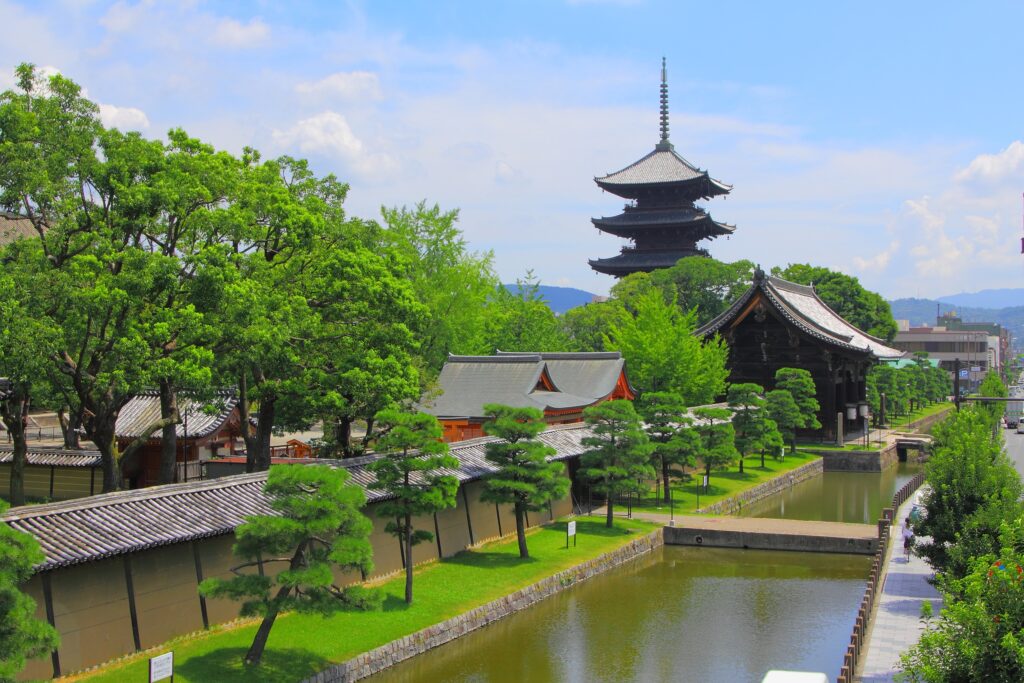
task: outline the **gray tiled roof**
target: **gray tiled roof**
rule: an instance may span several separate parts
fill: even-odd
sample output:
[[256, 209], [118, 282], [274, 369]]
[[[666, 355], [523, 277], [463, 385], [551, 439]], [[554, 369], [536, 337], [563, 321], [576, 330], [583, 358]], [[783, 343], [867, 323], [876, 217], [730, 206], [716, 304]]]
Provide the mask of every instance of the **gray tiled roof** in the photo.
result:
[[[98, 467], [101, 463], [101, 456], [97, 450], [70, 450], [30, 448], [26, 455], [26, 460], [29, 465], [42, 466], [73, 467]], [[0, 449], [0, 464], [10, 463], [13, 459], [13, 449]]]
[[562, 389], [548, 371], [545, 362], [539, 354], [509, 354], [496, 356], [450, 356], [441, 371], [438, 382], [443, 392], [440, 396], [424, 402], [420, 408], [425, 412], [444, 418], [479, 418], [484, 416], [484, 404], [495, 403], [516, 407], [533, 407], [540, 410], [551, 409], [583, 408], [593, 403], [593, 399], [561, 391], [537, 390], [538, 383], [545, 373], [557, 390]]
[[694, 333], [703, 337], [716, 333], [732, 320], [745, 306], [755, 292], [762, 291], [765, 296], [784, 317], [806, 334], [844, 349], [870, 354], [879, 359], [901, 358], [906, 353], [888, 346], [885, 342], [858, 329], [829, 308], [818, 296], [812, 287], [790, 282], [776, 277], [764, 277], [756, 281], [745, 293], [724, 312]]
[[588, 260], [591, 267], [600, 272], [616, 272], [624, 270], [631, 272], [641, 269], [650, 269], [673, 267], [682, 258], [693, 256], [708, 256], [708, 251], [701, 249], [671, 251], [655, 250], [647, 251], [624, 248], [620, 254], [613, 257]]
[[33, 224], [28, 218], [7, 212], [0, 211], [0, 246], [4, 246], [18, 239], [29, 237], [37, 237], [39, 233], [36, 230]]
[[[190, 438], [202, 438], [216, 432], [228, 420], [238, 403], [236, 392], [229, 390], [219, 391], [215, 400], [207, 404], [180, 394], [178, 398], [178, 407], [184, 421], [176, 425], [176, 434], [180, 438], [186, 435]], [[136, 395], [123, 407], [119, 413], [115, 428], [118, 438], [135, 438], [141, 435], [150, 425], [159, 420], [161, 415], [159, 393], [155, 390], [145, 390]], [[161, 434], [157, 433], [152, 438], [159, 439]], [[206, 412], [207, 405], [213, 412]]]
[[[557, 387], [563, 391], [594, 400], [604, 399], [613, 392], [621, 374], [625, 372], [625, 362], [619, 351], [614, 352], [544, 353], [538, 354], [545, 363], [550, 376]], [[520, 352], [505, 352], [498, 350], [498, 356], [525, 355]]]
[[720, 194], [729, 192], [732, 187], [712, 178], [706, 172], [697, 168], [680, 155], [670, 146], [659, 145], [656, 149], [639, 160], [621, 170], [594, 179], [599, 185], [608, 187], [666, 183], [676, 183], [702, 179], [709, 181], [709, 194]]
[[[67, 501], [15, 508], [0, 515], [0, 519], [20, 531], [32, 534], [39, 542], [46, 558], [35, 570], [42, 571], [150, 548], [230, 533], [250, 515], [273, 514], [263, 490], [267, 472], [229, 476], [213, 480], [166, 485], [100, 495]], [[452, 444], [451, 452], [460, 462], [459, 469], [446, 472], [466, 482], [477, 479], [495, 470], [484, 456], [486, 443], [497, 440], [491, 436]], [[557, 450], [553, 460], [560, 460], [581, 454], [585, 449], [580, 440], [591, 432], [584, 423], [551, 427], [540, 435], [540, 439]], [[383, 493], [368, 488], [375, 478], [364, 466], [379, 456], [368, 456], [349, 460], [308, 460], [313, 464], [327, 464], [348, 469], [353, 481], [365, 489], [369, 502], [383, 499]]]

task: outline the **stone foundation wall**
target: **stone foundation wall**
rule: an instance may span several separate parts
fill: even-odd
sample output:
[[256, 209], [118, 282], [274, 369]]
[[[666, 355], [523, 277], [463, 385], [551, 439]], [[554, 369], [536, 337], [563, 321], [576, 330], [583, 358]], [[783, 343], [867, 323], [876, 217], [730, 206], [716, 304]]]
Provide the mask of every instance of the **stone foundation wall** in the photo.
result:
[[820, 458], [782, 475], [774, 478], [729, 498], [700, 509], [698, 512], [714, 514], [736, 514], [744, 507], [803, 481], [819, 475], [823, 472], [823, 462]]
[[663, 530], [659, 529], [635, 540], [619, 549], [554, 575], [521, 590], [382, 646], [327, 669], [307, 679], [304, 683], [350, 683], [372, 675], [393, 665], [446, 643], [495, 621], [515, 613], [587, 579], [648, 553], [663, 544]]
[[815, 452], [822, 456], [824, 471], [829, 472], [836, 471], [859, 472], [879, 472], [896, 463], [898, 459], [897, 449], [894, 443], [879, 451], [815, 451], [811, 448], [810, 452]]

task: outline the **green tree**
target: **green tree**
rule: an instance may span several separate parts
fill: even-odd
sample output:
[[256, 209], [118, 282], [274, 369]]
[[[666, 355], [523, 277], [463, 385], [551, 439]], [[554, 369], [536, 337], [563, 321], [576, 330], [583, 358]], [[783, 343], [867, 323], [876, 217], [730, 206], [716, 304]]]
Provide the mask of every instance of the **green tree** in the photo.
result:
[[820, 407], [816, 397], [817, 393], [816, 387], [809, 371], [799, 368], [779, 368], [775, 374], [775, 387], [789, 392], [795, 401], [800, 413], [800, 419], [798, 427], [806, 429], [821, 429], [821, 424], [818, 419]]
[[687, 410], [681, 396], [670, 392], [644, 392], [637, 401], [637, 407], [644, 421], [644, 428], [653, 447], [652, 457], [654, 466], [659, 473], [664, 484], [664, 503], [671, 503], [671, 486], [673, 478], [682, 479], [685, 468], [694, 466], [696, 462], [696, 455], [700, 448], [700, 438], [692, 427], [692, 419], [686, 415]]
[[962, 681], [988, 681], [1006, 683], [1024, 680], [1024, 645], [1021, 641], [1021, 634], [1024, 630], [1024, 582], [1021, 571], [1024, 566], [1024, 522], [1018, 517], [1003, 523], [995, 551], [973, 558], [969, 572], [961, 579], [939, 581], [944, 596], [942, 614], [922, 633], [917, 644], [901, 655], [900, 664], [906, 681], [914, 683], [952, 683]]
[[619, 301], [613, 299], [608, 301], [591, 303], [573, 308], [562, 314], [559, 319], [564, 332], [570, 340], [570, 345], [575, 351], [594, 352], [614, 350], [605, 347], [605, 338], [613, 326], [621, 325], [629, 314]]
[[[1005, 398], [1009, 396], [1009, 392], [1006, 386], [996, 372], [990, 371], [986, 375], [979, 387], [979, 394], [983, 397], [992, 397]], [[981, 406], [989, 417], [991, 424], [996, 425], [1000, 420], [1005, 411], [1005, 403], [1001, 402], [992, 402]]]
[[722, 312], [749, 288], [755, 266], [752, 262], [743, 260], [732, 263], [726, 263], [710, 258], [683, 258], [674, 266], [652, 272], [650, 278], [651, 284], [665, 292], [670, 300], [673, 294], [682, 310], [695, 310], [697, 326], [705, 324]]
[[[33, 567], [45, 559], [37, 541], [30, 535], [17, 531], [0, 521], [0, 683], [13, 683], [28, 659], [37, 657], [57, 648], [59, 640], [57, 631], [47, 623], [35, 618], [36, 606], [34, 600], [20, 590], [19, 586], [28, 580], [33, 572]], [[7, 508], [7, 504], [0, 499], [0, 516]]]
[[704, 473], [709, 482], [712, 469], [723, 469], [737, 460], [740, 456], [736, 449], [735, 442], [735, 431], [731, 421], [732, 413], [728, 408], [700, 407], [692, 411], [695, 418], [695, 428], [700, 437], [700, 448], [698, 459], [704, 468]]
[[447, 444], [442, 441], [443, 429], [434, 416], [421, 413], [407, 413], [389, 409], [378, 412], [376, 419], [382, 434], [377, 443], [377, 451], [382, 454], [380, 458], [368, 464], [366, 468], [377, 477], [369, 487], [384, 492], [390, 497], [377, 504], [378, 515], [389, 520], [386, 530], [398, 538], [403, 549], [403, 560], [406, 572], [405, 599], [409, 605], [413, 599], [413, 546], [435, 538], [430, 531], [414, 528], [414, 516], [433, 514], [442, 509], [455, 506], [459, 482], [455, 476], [441, 473], [441, 469], [454, 469], [459, 467], [458, 459], [450, 455]]
[[529, 407], [519, 408], [496, 404], [486, 404], [484, 409], [487, 420], [484, 424], [485, 434], [498, 437], [500, 441], [486, 443], [484, 457], [498, 468], [495, 473], [485, 478], [481, 500], [490, 502], [513, 505], [516, 519], [516, 526], [520, 557], [528, 559], [525, 518], [527, 511], [540, 511], [548, 503], [565, 495], [570, 483], [564, 472], [564, 465], [559, 462], [549, 462], [547, 458], [556, 454], [556, 450], [536, 438], [547, 427], [541, 410]]
[[458, 211], [442, 211], [438, 205], [428, 206], [424, 200], [412, 208], [383, 208], [382, 214], [386, 227], [381, 237], [404, 260], [405, 272], [417, 298], [427, 308], [427, 318], [419, 335], [420, 343], [418, 351], [431, 375], [437, 374], [449, 353], [462, 354], [479, 353], [483, 344], [486, 302], [500, 284], [493, 270], [493, 252], [479, 253], [470, 251], [464, 238], [457, 226]]
[[724, 391], [728, 371], [725, 365], [729, 347], [719, 338], [705, 341], [695, 337], [695, 312], [680, 313], [674, 302], [667, 303], [658, 290], [651, 290], [636, 298], [634, 315], [628, 317], [620, 324], [612, 326], [604, 342], [605, 348], [620, 349], [629, 367], [632, 382], [643, 391], [668, 391], [679, 394], [687, 405], [708, 404]]
[[[283, 611], [292, 610], [326, 616], [344, 609], [371, 609], [379, 606], [382, 595], [357, 585], [342, 587], [335, 586], [331, 567], [368, 574], [372, 571], [372, 548], [369, 539], [373, 524], [359, 511], [366, 501], [360, 486], [348, 483], [348, 471], [327, 466], [277, 465], [270, 469], [263, 489], [275, 514], [249, 517], [237, 530], [233, 553], [246, 561], [231, 570], [237, 575], [230, 579], [207, 578], [200, 585], [200, 594], [242, 601], [241, 616], [262, 616], [262, 621], [244, 658], [245, 664], [258, 665], [277, 616]], [[266, 563], [287, 563], [287, 567], [271, 578], [251, 570]]]
[[1024, 491], [1019, 476], [1002, 448], [1001, 435], [993, 431], [990, 415], [981, 407], [970, 407], [956, 413], [933, 429], [933, 452], [925, 467], [926, 478], [932, 490], [924, 498], [926, 514], [915, 525], [915, 534], [931, 537], [931, 542], [919, 545], [919, 551], [937, 572], [949, 569], [949, 549], [960, 541], [975, 514], [986, 508], [992, 508], [973, 521], [975, 536], [979, 536], [987, 525], [990, 535], [998, 525], [999, 510], [1013, 510]]
[[782, 389], [777, 389], [767, 392], [766, 397], [766, 409], [768, 416], [776, 425], [782, 436], [790, 441], [792, 453], [796, 451], [796, 430], [802, 422], [802, 416], [798, 405], [789, 391]]
[[582, 443], [589, 449], [581, 455], [582, 468], [580, 474], [597, 492], [606, 496], [606, 527], [612, 528], [614, 498], [626, 493], [640, 493], [643, 489], [642, 480], [652, 478], [655, 473], [648, 460], [652, 449], [641, 425], [640, 418], [631, 402], [627, 400], [613, 400], [590, 406], [584, 410], [584, 420], [591, 428], [592, 434], [583, 438]]
[[517, 279], [517, 290], [514, 294], [502, 285], [493, 291], [485, 311], [482, 353], [490, 354], [498, 350], [511, 351], [556, 352], [570, 350], [571, 344], [560, 323], [539, 292], [540, 283], [529, 270], [524, 279]]
[[781, 443], [781, 436], [775, 423], [768, 415], [766, 400], [762, 396], [764, 387], [751, 383], [730, 385], [727, 395], [728, 404], [733, 411], [732, 425], [735, 431], [735, 446], [740, 455], [740, 472], [743, 473], [743, 460], [746, 455], [759, 450], [761, 457], [761, 468], [765, 467], [764, 456], [766, 449], [777, 448]]
[[813, 285], [817, 294], [830, 308], [859, 329], [881, 339], [891, 341], [898, 330], [889, 305], [882, 295], [864, 289], [857, 278], [822, 267], [813, 266], [808, 264], [791, 264], [784, 269], [773, 268], [772, 273], [781, 278], [804, 285]]

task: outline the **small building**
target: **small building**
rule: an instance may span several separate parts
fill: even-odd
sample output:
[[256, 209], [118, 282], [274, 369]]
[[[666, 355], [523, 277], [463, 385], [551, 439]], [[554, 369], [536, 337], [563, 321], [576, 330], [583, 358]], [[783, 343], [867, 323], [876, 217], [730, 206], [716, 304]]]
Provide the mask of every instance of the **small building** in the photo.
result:
[[580, 423], [584, 408], [606, 400], [634, 398], [636, 394], [627, 377], [624, 360], [619, 352], [575, 353], [528, 353], [499, 351], [496, 356], [462, 356], [450, 355], [442, 370], [438, 381], [442, 392], [439, 397], [425, 399], [421, 404], [420, 409], [437, 417], [443, 425], [445, 441], [453, 442], [483, 436], [484, 405], [494, 403], [518, 407], [533, 407], [542, 411], [548, 424]]
[[593, 218], [592, 222], [599, 231], [631, 240], [634, 246], [622, 247], [620, 254], [613, 257], [590, 260], [589, 264], [597, 272], [620, 277], [636, 272], [645, 272], [673, 266], [684, 257], [709, 255], [707, 251], [697, 246], [699, 241], [733, 234], [736, 227], [714, 221], [705, 210], [695, 205], [695, 201], [729, 194], [731, 186], [712, 178], [707, 171], [699, 169], [678, 153], [669, 138], [668, 90], [666, 69], [663, 59], [661, 89], [660, 139], [653, 151], [623, 169], [594, 179], [601, 189], [628, 200], [622, 213], [612, 217]]
[[901, 324], [893, 342], [894, 346], [909, 353], [920, 352], [927, 352], [930, 358], [938, 361], [941, 368], [952, 375], [957, 368], [957, 363], [968, 388], [977, 386], [991, 368], [998, 368], [998, 351], [999, 337], [991, 335], [986, 330], [968, 329], [951, 330], [941, 326], [908, 327]]
[[[238, 398], [235, 390], [220, 390], [212, 401], [201, 401], [179, 393], [178, 406], [182, 420], [175, 428], [177, 439], [177, 458], [176, 481], [188, 481], [202, 478], [202, 463], [220, 455], [232, 455], [238, 450], [242, 450]], [[119, 448], [124, 449], [161, 418], [159, 390], [145, 390], [133, 397], [120, 411], [115, 428]], [[134, 489], [158, 484], [161, 455], [162, 431], [156, 431], [142, 447], [140, 457], [131, 460], [138, 466], [130, 471], [124, 471], [123, 475]]]
[[695, 334], [707, 338], [720, 334], [729, 346], [729, 383], [753, 382], [770, 391], [774, 386], [775, 371], [786, 366], [808, 370], [815, 382], [820, 406], [821, 435], [829, 439], [837, 438], [839, 422], [836, 417], [841, 412], [843, 434], [859, 429], [861, 419], [867, 412], [866, 375], [869, 368], [879, 361], [903, 357], [905, 353], [858, 329], [829, 308], [818, 296], [813, 288], [769, 276], [757, 268], [751, 287], [724, 312], [698, 330]]

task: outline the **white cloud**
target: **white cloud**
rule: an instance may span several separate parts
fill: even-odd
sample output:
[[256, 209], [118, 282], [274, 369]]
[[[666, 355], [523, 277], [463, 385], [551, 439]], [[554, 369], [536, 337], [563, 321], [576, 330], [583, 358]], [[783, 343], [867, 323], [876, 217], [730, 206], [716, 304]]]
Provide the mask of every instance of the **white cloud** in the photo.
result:
[[142, 110], [132, 107], [120, 107], [108, 104], [99, 104], [100, 118], [104, 126], [127, 130], [144, 130], [150, 126], [150, 121]]
[[309, 81], [301, 82], [295, 86], [296, 92], [304, 95], [333, 96], [348, 100], [378, 100], [382, 98], [382, 93], [377, 75], [368, 71], [337, 72], [317, 81]]
[[275, 143], [286, 148], [296, 148], [303, 153], [337, 158], [345, 162], [351, 168], [361, 173], [374, 174], [393, 169], [397, 164], [385, 153], [369, 150], [367, 146], [353, 131], [347, 119], [342, 115], [333, 111], [325, 111], [297, 122], [287, 130], [274, 130], [272, 136]]
[[900, 244], [898, 240], [892, 240], [885, 249], [867, 258], [861, 257], [855, 257], [852, 259], [854, 267], [859, 271], [873, 271], [880, 272], [886, 270], [899, 250]]
[[236, 48], [247, 48], [258, 47], [266, 42], [270, 34], [270, 27], [259, 18], [253, 18], [246, 24], [230, 18], [223, 18], [218, 21], [211, 37], [211, 42], [221, 46]]
[[996, 182], [1006, 179], [1010, 176], [1016, 176], [1019, 181], [1024, 163], [1024, 143], [1018, 140], [1013, 142], [1005, 149], [997, 154], [982, 154], [973, 159], [968, 166], [957, 173], [955, 178], [958, 182], [983, 181]]

